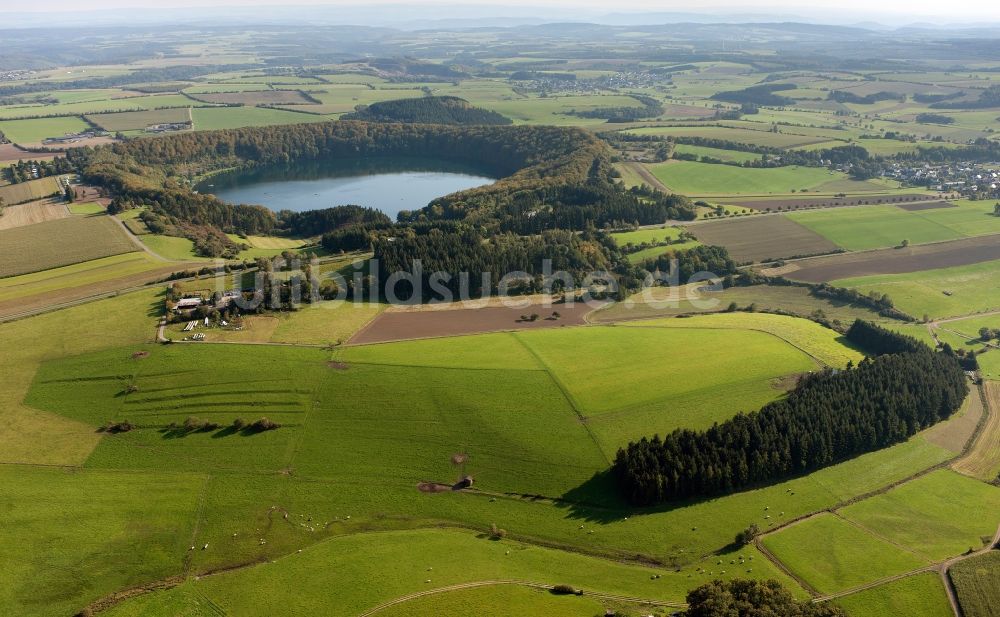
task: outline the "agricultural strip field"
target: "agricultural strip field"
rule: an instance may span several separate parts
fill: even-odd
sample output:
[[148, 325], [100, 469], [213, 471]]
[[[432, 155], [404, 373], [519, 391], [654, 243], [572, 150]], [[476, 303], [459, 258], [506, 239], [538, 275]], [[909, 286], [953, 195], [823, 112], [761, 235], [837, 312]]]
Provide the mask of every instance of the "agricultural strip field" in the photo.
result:
[[190, 94], [193, 98], [209, 103], [252, 106], [271, 105], [307, 105], [316, 103], [306, 98], [300, 90], [264, 90], [260, 91], [225, 92]]
[[996, 609], [1000, 604], [1000, 550], [991, 552], [964, 560], [951, 567], [948, 574], [955, 588], [963, 613], [967, 617], [990, 617], [996, 614]]
[[144, 252], [133, 252], [25, 275], [0, 279], [0, 320], [58, 308], [81, 301], [115, 293], [121, 290], [142, 286], [162, 279], [176, 271], [196, 264], [175, 263], [167, 265]]
[[191, 121], [191, 113], [188, 107], [170, 108], [153, 110], [87, 115], [87, 119], [110, 132], [142, 130], [151, 125], [173, 123], [183, 123]]
[[0, 231], [67, 217], [69, 215], [66, 204], [60, 201], [50, 200], [40, 200], [19, 205], [5, 206], [0, 221]]
[[837, 245], [803, 226], [783, 216], [779, 215], [721, 220], [690, 225], [686, 228], [704, 244], [724, 246], [737, 262], [754, 262], [785, 257], [819, 254], [838, 250]]
[[[481, 308], [408, 311], [402, 310], [390, 310], [382, 313], [350, 340], [350, 344], [363, 344], [396, 340], [451, 336], [503, 330], [548, 328], [582, 324], [586, 315], [598, 306], [577, 302], [572, 305], [554, 304], [547, 308], [537, 305], [518, 307], [489, 306]], [[535, 321], [521, 319], [532, 314], [540, 315]], [[554, 312], [560, 313], [558, 318], [553, 317]]]
[[966, 475], [988, 482], [996, 480], [1000, 475], [1000, 383], [987, 381], [983, 385], [989, 406], [987, 420], [969, 453], [952, 466], [955, 470]]
[[846, 178], [843, 174], [830, 172], [824, 168], [790, 166], [769, 168], [751, 168], [686, 161], [670, 161], [645, 165], [656, 178], [675, 192], [693, 196], [786, 194], [797, 190], [812, 189], [821, 190], [823, 185]]
[[640, 263], [647, 258], [654, 258], [668, 251], [684, 250], [698, 246], [700, 242], [693, 240], [677, 242], [680, 235], [683, 230], [676, 227], [667, 227], [658, 229], [643, 229], [627, 232], [613, 233], [612, 236], [621, 248], [631, 243], [635, 245], [668, 241], [674, 242], [667, 246], [653, 246], [629, 254], [627, 258], [632, 263]]
[[813, 296], [807, 288], [795, 286], [773, 286], [763, 285], [731, 287], [720, 291], [705, 291], [700, 283], [676, 288], [651, 288], [591, 314], [587, 320], [598, 323], [697, 313], [712, 313], [724, 310], [733, 302], [741, 309], [754, 305], [755, 309], [764, 312], [785, 311], [807, 318], [820, 310], [827, 318], [848, 324], [859, 318], [871, 321], [883, 319], [879, 314], [867, 308], [835, 300]]
[[[897, 308], [915, 316], [948, 317], [984, 312], [1000, 308], [1000, 292], [995, 285], [1000, 267], [1000, 261], [987, 261], [982, 263], [930, 270], [919, 270], [905, 273], [841, 278], [831, 281], [833, 285], [855, 288], [865, 293], [873, 292], [890, 295]], [[983, 239], [961, 240], [956, 243], [975, 243]], [[928, 256], [923, 266], [933, 265], [933, 257]], [[792, 278], [798, 278], [799, 273], [793, 273]], [[836, 275], [836, 271], [829, 273]], [[963, 258], [960, 254], [957, 259]]]
[[71, 217], [0, 231], [0, 278], [36, 272], [100, 258], [135, 251], [137, 247], [121, 228], [109, 217]]
[[328, 121], [326, 117], [309, 114], [273, 109], [251, 107], [199, 108], [192, 108], [192, 114], [195, 130], [210, 130], [256, 126], [279, 125]]
[[50, 160], [58, 156], [53, 153], [36, 153], [22, 150], [13, 144], [9, 143], [0, 143], [0, 163], [24, 160]]
[[[962, 205], [918, 210], [908, 210], [898, 205], [873, 205], [843, 210], [832, 210], [792, 213], [787, 216], [846, 249], [854, 251], [899, 246], [905, 239], [910, 244], [923, 244], [1000, 233], [1000, 217], [994, 216], [992, 205], [981, 202], [957, 202]], [[950, 202], [930, 202], [922, 205], [946, 204]]]
[[57, 177], [50, 176], [43, 178], [4, 186], [0, 186], [0, 197], [5, 205], [11, 206], [49, 197], [61, 191]]
[[[722, 204], [749, 208], [761, 211], [769, 211], [790, 210], [802, 208], [855, 206], [869, 204], [881, 200], [898, 202], [898, 208], [908, 209], [912, 207], [923, 206], [928, 203], [937, 204], [942, 202], [924, 202], [930, 196], [918, 194], [899, 195], [879, 195], [872, 195], [845, 197], [781, 198], [731, 199], [723, 199]], [[910, 204], [912, 200], [920, 203]]]
[[632, 129], [627, 132], [638, 135], [673, 136], [683, 137], [690, 136], [724, 140], [755, 145], [783, 148], [800, 146], [827, 141], [824, 137], [797, 135], [785, 133], [775, 133], [765, 130], [754, 130], [714, 125], [699, 126], [653, 127]]
[[924, 245], [911, 245], [907, 247], [882, 249], [856, 253], [849, 253], [804, 259], [785, 266], [780, 271], [789, 278], [810, 282], [819, 282], [877, 275], [906, 274], [964, 266], [1000, 259], [1000, 235], [967, 238]]

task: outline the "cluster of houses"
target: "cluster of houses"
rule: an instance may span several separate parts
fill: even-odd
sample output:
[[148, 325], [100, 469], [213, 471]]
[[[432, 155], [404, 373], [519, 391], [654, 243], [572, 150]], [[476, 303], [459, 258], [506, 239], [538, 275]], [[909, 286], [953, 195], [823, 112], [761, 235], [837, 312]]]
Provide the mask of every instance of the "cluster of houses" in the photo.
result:
[[528, 90], [565, 93], [570, 94], [591, 94], [626, 89], [649, 88], [671, 84], [670, 76], [646, 71], [621, 71], [615, 73], [594, 78], [586, 79], [569, 79], [563, 74], [556, 73], [550, 76], [542, 72], [529, 72], [530, 79], [517, 79], [516, 72], [511, 78], [518, 86]]
[[213, 309], [221, 311], [227, 309], [235, 299], [241, 297], [242, 292], [236, 290], [232, 290], [213, 295], [214, 300], [206, 300], [201, 294], [193, 294], [179, 299], [174, 302], [173, 311], [179, 315], [189, 315], [202, 306], [208, 306]]
[[908, 184], [926, 186], [931, 189], [940, 191], [955, 192], [967, 197], [990, 198], [1000, 197], [1000, 164], [960, 163], [953, 163], [934, 165], [924, 163], [922, 164], [896, 164], [885, 170], [885, 176]]
[[175, 123], [164, 123], [147, 126], [144, 130], [148, 133], [161, 133], [181, 131], [185, 131], [192, 128], [191, 122], [179, 122]]
[[0, 71], [0, 81], [13, 81], [25, 79], [35, 75], [36, 71], [30, 70], [19, 69], [17, 70], [10, 70]]
[[106, 137], [111, 134], [107, 131], [96, 129], [92, 129], [77, 133], [71, 133], [58, 137], [51, 137], [43, 139], [43, 144], [64, 144], [73, 143], [92, 138], [101, 137]]

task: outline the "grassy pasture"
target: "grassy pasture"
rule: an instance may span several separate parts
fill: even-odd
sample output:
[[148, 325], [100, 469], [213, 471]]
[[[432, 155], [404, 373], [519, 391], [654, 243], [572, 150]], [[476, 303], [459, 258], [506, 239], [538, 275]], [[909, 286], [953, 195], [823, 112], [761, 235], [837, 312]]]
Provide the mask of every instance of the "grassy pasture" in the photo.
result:
[[[184, 587], [164, 593], [165, 609], [182, 612], [200, 595], [230, 614], [261, 615], [277, 612], [290, 615], [359, 614], [383, 602], [416, 592], [468, 582], [517, 579], [551, 584], [564, 583], [590, 591], [667, 600], [681, 595], [686, 578], [669, 574], [655, 581], [651, 577], [658, 570], [621, 564], [510, 541], [493, 542], [464, 531], [446, 530], [416, 530], [367, 534], [331, 539], [272, 563], [186, 583]], [[555, 606], [556, 615], [576, 615], [602, 605], [594, 599], [586, 603], [575, 597], [560, 598], [547, 594], [530, 600], [528, 606]], [[127, 603], [110, 614], [119, 616], [145, 614], [160, 601], [154, 596]], [[496, 595], [472, 595], [482, 601], [491, 598], [502, 600], [516, 588], [506, 586], [496, 590]], [[424, 603], [432, 614], [439, 614], [436, 598]], [[326, 594], [331, 585], [343, 586], [344, 593]], [[376, 576], [385, 583], [377, 585], [364, 584]], [[405, 603], [402, 610], [414, 610]]]
[[305, 105], [314, 103], [307, 99], [299, 90], [244, 90], [239, 92], [227, 92], [205, 93], [194, 95], [197, 99], [210, 103], [229, 104], [252, 106], [273, 105]]
[[994, 284], [1000, 270], [1000, 260], [969, 265], [893, 275], [879, 275], [836, 280], [832, 285], [855, 288], [866, 293], [873, 291], [890, 296], [898, 308], [910, 314], [919, 316], [927, 314], [933, 317], [960, 316], [1000, 308], [1000, 292]]
[[110, 132], [142, 130], [151, 125], [160, 124], [189, 122], [191, 118], [189, 106], [172, 108], [141, 111], [88, 115], [86, 118]]
[[939, 575], [935, 572], [927, 572], [908, 577], [838, 599], [834, 602], [845, 609], [851, 617], [910, 617], [916, 615], [924, 617], [951, 617], [953, 613]]
[[796, 166], [769, 168], [747, 168], [687, 161], [671, 161], [665, 163], [647, 164], [648, 169], [665, 185], [682, 194], [699, 196], [718, 195], [750, 195], [785, 194], [805, 189], [818, 190], [828, 183], [846, 178], [843, 174], [830, 172], [824, 168], [800, 167]]
[[0, 186], [0, 197], [5, 205], [9, 206], [45, 198], [61, 191], [57, 177], [49, 176], [42, 178], [4, 186]]
[[937, 242], [1000, 232], [1000, 218], [992, 216], [992, 208], [981, 202], [958, 201], [956, 208], [944, 208], [916, 211], [908, 211], [893, 205], [879, 205], [792, 213], [787, 216], [848, 250], [861, 250], [897, 246], [905, 239], [914, 244]]
[[700, 157], [705, 156], [719, 159], [725, 161], [740, 163], [759, 160], [761, 155], [753, 153], [740, 151], [684, 144], [677, 144], [674, 149], [674, 152], [688, 154], [692, 154]]
[[[136, 247], [121, 228], [108, 217], [71, 217], [0, 231], [0, 277], [20, 275], [135, 251]], [[59, 247], [55, 251], [48, 247]]]
[[5, 565], [0, 576], [0, 604], [6, 614], [57, 615], [72, 614], [91, 601], [115, 591], [159, 579], [179, 572], [194, 526], [197, 503], [206, 480], [204, 475], [151, 472], [141, 474], [129, 472], [78, 470], [70, 473], [64, 469], [2, 466], [0, 478], [5, 488], [0, 500], [7, 522], [0, 531], [0, 558]]
[[994, 614], [997, 606], [1000, 605], [1000, 552], [994, 551], [956, 563], [949, 571], [949, 576], [955, 587], [963, 613], [968, 617], [987, 617]]
[[[632, 231], [611, 234], [620, 247], [631, 243], [637, 245], [646, 242], [676, 241], [682, 232], [681, 228], [669, 227], [655, 229], [643, 229]], [[672, 244], [668, 246], [654, 246], [629, 254], [628, 258], [631, 263], [639, 263], [648, 258], [654, 258], [670, 250], [681, 250], [691, 248], [700, 244], [698, 241], [687, 241], [680, 243]]]
[[275, 109], [249, 107], [225, 108], [192, 108], [192, 114], [195, 130], [211, 130], [252, 126], [258, 126], [279, 125], [327, 121], [325, 117]]
[[671, 318], [626, 322], [622, 325], [641, 327], [670, 328], [721, 329], [735, 330], [744, 329], [768, 333], [803, 351], [824, 365], [839, 368], [846, 366], [848, 362], [858, 363], [863, 357], [861, 353], [848, 346], [845, 339], [836, 332], [811, 321], [788, 316], [763, 313], [741, 313], [737, 312], [698, 316], [687, 318]]
[[793, 572], [819, 591], [829, 593], [846, 590], [893, 575], [917, 569], [928, 564], [929, 560], [891, 544], [833, 514], [823, 513], [762, 538], [763, 545]]
[[91, 128], [77, 116], [58, 117], [23, 120], [8, 120], [0, 121], [0, 133], [4, 134], [9, 141], [20, 144], [37, 144], [50, 137], [60, 137], [67, 134], [82, 132]]
[[[593, 328], [523, 332], [516, 335], [538, 358], [570, 396], [575, 408], [584, 416], [606, 455], [610, 456], [631, 439], [654, 433], [664, 433], [679, 427], [703, 428], [749, 408], [756, 408], [782, 394], [773, 382], [784, 376], [813, 369], [815, 365], [807, 355], [771, 335], [744, 330], [682, 329], [595, 327]], [[637, 355], [647, 360], [640, 367], [633, 361]], [[747, 363], [749, 357], [758, 358], [761, 362]]]
[[880, 537], [934, 562], [959, 555], [971, 548], [978, 550], [983, 547], [983, 537], [992, 538], [999, 522], [993, 517], [1000, 507], [1000, 489], [948, 470], [939, 470], [895, 488], [886, 493], [848, 506], [839, 511], [839, 515], [862, 526]]
[[103, 214], [106, 210], [102, 204], [90, 202], [91, 203], [72, 203], [68, 205], [69, 210], [73, 215], [84, 216]]

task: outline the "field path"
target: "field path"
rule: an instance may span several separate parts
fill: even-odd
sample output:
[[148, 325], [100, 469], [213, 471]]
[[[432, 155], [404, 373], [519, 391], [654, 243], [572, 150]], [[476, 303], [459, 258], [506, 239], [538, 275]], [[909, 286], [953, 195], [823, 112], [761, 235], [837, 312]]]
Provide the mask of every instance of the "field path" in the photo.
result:
[[[423, 597], [460, 590], [503, 585], [514, 585], [537, 589], [552, 590], [554, 586], [542, 583], [512, 579], [499, 579], [462, 583], [408, 594], [376, 606], [360, 614], [359, 617], [368, 617], [393, 606]], [[587, 591], [586, 596], [602, 599], [628, 602], [653, 606], [676, 608], [683, 608], [687, 605], [681, 603], [660, 601], [633, 597]]]
[[155, 252], [146, 245], [116, 216], [108, 214], [108, 216], [123, 229], [132, 242], [141, 250], [147, 253], [156, 259], [165, 262], [170, 262], [171, 260], [167, 259]]
[[624, 164], [639, 176], [653, 188], [657, 189], [664, 192], [669, 193], [674, 192], [664, 184], [641, 163], [637, 162], [628, 162]]

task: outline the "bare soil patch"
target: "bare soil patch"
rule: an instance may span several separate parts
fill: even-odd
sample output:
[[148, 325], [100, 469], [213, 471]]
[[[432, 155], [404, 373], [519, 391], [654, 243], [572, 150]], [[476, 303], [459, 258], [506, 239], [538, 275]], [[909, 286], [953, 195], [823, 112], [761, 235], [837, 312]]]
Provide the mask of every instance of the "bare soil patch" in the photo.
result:
[[420, 492], [427, 493], [437, 493], [450, 492], [453, 490], [451, 486], [439, 483], [429, 482], [420, 482], [417, 487]]
[[147, 351], [137, 351], [130, 355], [132, 359], [143, 359], [149, 357], [150, 353]]
[[1000, 259], [1000, 235], [990, 235], [937, 243], [911, 246], [904, 248], [891, 248], [859, 253], [849, 253], [806, 259], [795, 263], [796, 269], [784, 273], [787, 278], [808, 282], [826, 282], [839, 279], [882, 274], [898, 274], [967, 265]]
[[0, 143], [0, 162], [27, 160], [49, 160], [61, 155], [54, 153], [36, 153], [24, 150], [10, 143]]
[[66, 206], [60, 201], [49, 198], [12, 206], [7, 206], [0, 217], [0, 230], [10, 229], [57, 219], [66, 218], [70, 215]]
[[918, 211], [947, 208], [955, 208], [957, 206], [951, 202], [945, 201], [933, 201], [931, 202], [922, 202], [897, 204], [898, 208], [908, 211]]
[[337, 361], [328, 361], [327, 366], [332, 369], [340, 371], [345, 371], [348, 369], [348, 365], [345, 363]]
[[[596, 307], [579, 302], [571, 304], [554, 304], [549, 307], [538, 305], [519, 307], [490, 306], [483, 308], [389, 312], [383, 312], [349, 340], [350, 345], [422, 338], [439, 337], [507, 330], [547, 328], [584, 324], [585, 316]], [[530, 321], [531, 314], [538, 314], [537, 320]], [[553, 312], [557, 312], [560, 318], [552, 318]], [[521, 320], [524, 315], [530, 320]]]
[[763, 260], [824, 253], [839, 249], [836, 244], [803, 226], [783, 216], [758, 216], [760, 217], [730, 219], [708, 222], [689, 226], [688, 230], [694, 234], [704, 244], [724, 246], [737, 262], [758, 262]]

